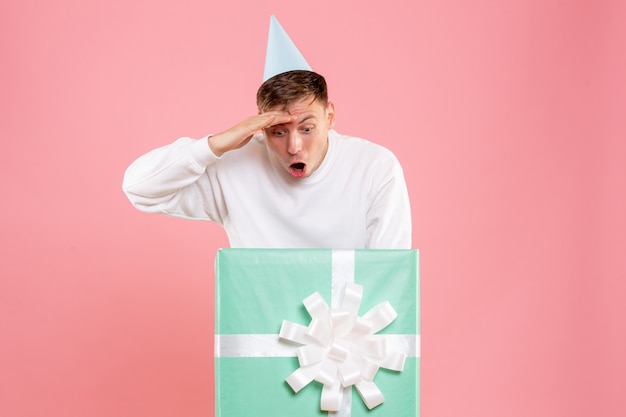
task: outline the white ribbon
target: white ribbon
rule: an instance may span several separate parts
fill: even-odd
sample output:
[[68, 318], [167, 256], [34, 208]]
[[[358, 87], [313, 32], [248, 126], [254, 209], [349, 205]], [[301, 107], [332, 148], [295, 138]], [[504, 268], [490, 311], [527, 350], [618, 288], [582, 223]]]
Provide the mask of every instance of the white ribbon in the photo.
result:
[[[281, 341], [298, 344], [297, 355], [300, 367], [285, 379], [296, 393], [314, 380], [323, 384], [320, 405], [322, 410], [334, 413], [346, 408], [344, 392], [351, 392], [351, 386], [355, 386], [365, 405], [371, 409], [381, 404], [385, 398], [373, 380], [379, 368], [403, 371], [407, 353], [393, 347], [398, 345], [398, 341], [411, 344], [409, 337], [407, 343], [401, 334], [391, 338], [376, 334], [395, 320], [397, 314], [389, 302], [385, 301], [377, 305], [361, 317], [358, 316], [363, 294], [363, 287], [353, 282], [353, 251], [336, 251], [339, 258], [333, 255], [333, 308], [329, 308], [322, 296], [317, 291], [302, 301], [312, 320], [307, 327], [284, 319], [279, 335]], [[346, 256], [350, 258], [350, 252], [352, 257], [351, 267], [345, 267]], [[339, 292], [337, 284], [342, 285]], [[414, 342], [413, 349], [418, 348]]]

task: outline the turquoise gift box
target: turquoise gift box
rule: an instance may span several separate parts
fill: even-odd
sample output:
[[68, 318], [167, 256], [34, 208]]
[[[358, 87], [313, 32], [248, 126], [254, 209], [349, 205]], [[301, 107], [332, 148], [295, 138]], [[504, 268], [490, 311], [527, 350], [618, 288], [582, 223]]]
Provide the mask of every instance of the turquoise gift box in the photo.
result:
[[[417, 250], [252, 249], [219, 249], [216, 259], [215, 384], [217, 417], [247, 416], [298, 417], [320, 416], [371, 417], [419, 417], [419, 258]], [[287, 378], [304, 366], [301, 361], [307, 355], [297, 350], [304, 345], [280, 337], [285, 321], [303, 330], [314, 328], [311, 311], [318, 308], [310, 306], [313, 298], [326, 301], [322, 309], [329, 315], [342, 305], [342, 296], [349, 297], [348, 288], [362, 289], [362, 297], [356, 306], [359, 318], [352, 318], [352, 323], [377, 321], [373, 316], [384, 317], [386, 321], [375, 332], [377, 340], [372, 345], [380, 346], [380, 339], [385, 339], [382, 346], [403, 358], [401, 371], [385, 364], [375, 372], [372, 385], [385, 400], [369, 409], [356, 386], [341, 388], [341, 404], [336, 412], [321, 410], [322, 391], [328, 387], [319, 376], [296, 392]], [[332, 356], [334, 345], [329, 350], [332, 357], [342, 356], [343, 348], [339, 345], [339, 355]], [[389, 304], [397, 315], [389, 316]], [[361, 338], [353, 343], [359, 345]]]

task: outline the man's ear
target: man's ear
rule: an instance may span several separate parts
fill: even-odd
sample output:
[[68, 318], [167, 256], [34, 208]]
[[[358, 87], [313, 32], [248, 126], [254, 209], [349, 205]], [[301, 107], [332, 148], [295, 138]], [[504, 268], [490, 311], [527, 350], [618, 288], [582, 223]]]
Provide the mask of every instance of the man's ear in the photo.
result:
[[328, 120], [329, 128], [329, 129], [333, 129], [335, 125], [335, 110], [334, 103], [329, 101], [326, 108], [326, 112]]

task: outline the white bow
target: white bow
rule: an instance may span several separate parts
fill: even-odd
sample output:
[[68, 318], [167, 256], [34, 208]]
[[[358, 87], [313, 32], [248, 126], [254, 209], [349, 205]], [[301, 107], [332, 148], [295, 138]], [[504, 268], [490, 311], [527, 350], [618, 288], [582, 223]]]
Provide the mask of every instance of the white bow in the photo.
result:
[[342, 401], [343, 387], [355, 386], [366, 406], [371, 409], [381, 404], [384, 400], [383, 394], [373, 381], [375, 375], [380, 367], [397, 371], [404, 370], [406, 354], [393, 349], [392, 344], [387, 336], [374, 334], [387, 327], [398, 315], [389, 302], [385, 301], [377, 305], [360, 318], [358, 314], [363, 294], [363, 287], [353, 283], [346, 283], [342, 294], [340, 307], [331, 309], [317, 291], [302, 301], [312, 319], [308, 326], [284, 320], [280, 329], [279, 338], [281, 342], [290, 342], [302, 345], [296, 350], [300, 367], [285, 379], [296, 393], [314, 380], [323, 384], [321, 399], [321, 409], [325, 411], [338, 411]]

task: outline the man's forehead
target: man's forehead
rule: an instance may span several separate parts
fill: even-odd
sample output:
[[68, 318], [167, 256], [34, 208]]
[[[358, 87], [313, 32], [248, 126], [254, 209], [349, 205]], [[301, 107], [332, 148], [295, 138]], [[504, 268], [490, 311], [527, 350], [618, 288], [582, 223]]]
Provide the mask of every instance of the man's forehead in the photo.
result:
[[[289, 112], [291, 114], [298, 114], [306, 112], [316, 112], [323, 109], [323, 106], [319, 100], [307, 97], [291, 103], [285, 106], [283, 106], [281, 110]], [[278, 110], [278, 108], [275, 109]]]

